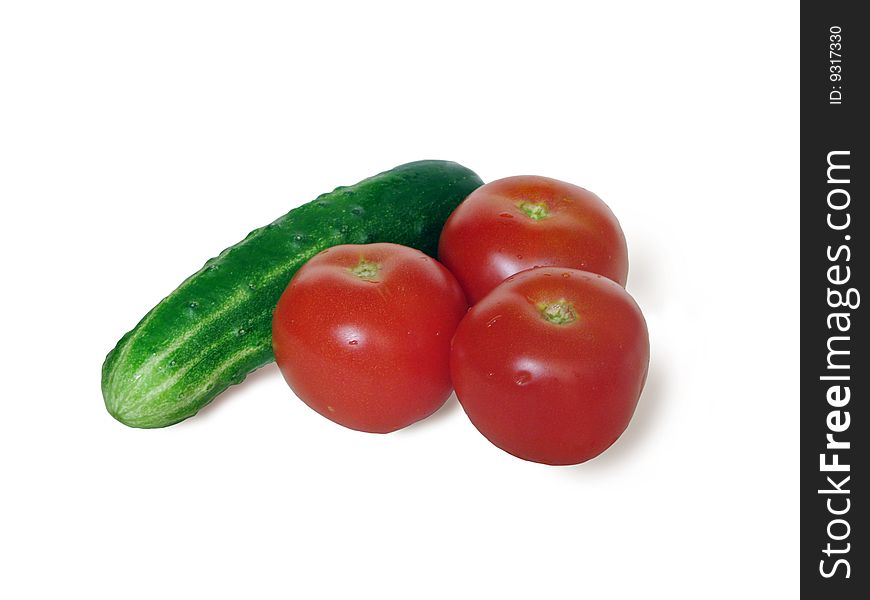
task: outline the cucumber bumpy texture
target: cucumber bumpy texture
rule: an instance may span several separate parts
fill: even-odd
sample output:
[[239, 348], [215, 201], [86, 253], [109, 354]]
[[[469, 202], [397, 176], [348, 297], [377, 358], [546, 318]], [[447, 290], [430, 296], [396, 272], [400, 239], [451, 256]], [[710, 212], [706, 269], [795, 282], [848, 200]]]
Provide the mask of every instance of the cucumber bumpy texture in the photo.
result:
[[106, 358], [102, 370], [102, 391], [107, 409], [120, 423], [139, 428], [166, 427], [192, 416], [228, 387], [241, 382], [249, 373], [273, 360], [271, 341], [271, 316], [280, 296], [296, 270], [315, 254], [333, 245], [390, 242], [411, 246], [435, 257], [440, 232], [449, 214], [464, 198], [483, 183], [475, 173], [455, 162], [428, 160], [402, 165], [349, 187], [341, 187], [291, 211], [270, 224], [251, 232], [245, 239], [210, 260], [142, 318], [135, 328], [123, 336]]

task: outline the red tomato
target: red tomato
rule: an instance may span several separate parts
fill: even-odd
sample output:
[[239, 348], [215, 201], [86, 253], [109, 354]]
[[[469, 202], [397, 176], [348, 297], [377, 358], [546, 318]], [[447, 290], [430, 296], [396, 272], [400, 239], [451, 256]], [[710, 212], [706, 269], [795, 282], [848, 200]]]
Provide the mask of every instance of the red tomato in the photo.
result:
[[296, 273], [280, 299], [273, 317], [273, 345], [277, 363], [289, 385], [300, 399], [322, 415], [350, 429], [387, 434], [433, 414], [447, 399], [452, 389], [449, 374], [449, 346], [453, 332], [468, 308], [458, 282], [441, 264], [417, 250], [394, 244], [381, 243], [368, 245], [344, 245], [327, 249], [312, 258]]
[[471, 305], [476, 303], [508, 276], [535, 266], [558, 266], [575, 268], [603, 275], [624, 286], [627, 278], [628, 262], [626, 242], [618, 221], [604, 202], [594, 194], [580, 187], [553, 179], [536, 176], [515, 176], [491, 182], [475, 190], [450, 216], [441, 234], [439, 245], [439, 259], [459, 280]]
[[599, 275], [571, 269], [546, 267], [527, 270], [508, 279], [469, 311], [454, 335], [451, 357], [451, 372], [459, 401], [478, 430], [498, 447], [523, 459], [555, 465], [577, 464], [591, 459], [607, 449], [625, 430], [633, 413], [646, 378], [649, 358], [648, 333], [643, 315], [631, 296], [620, 285]]

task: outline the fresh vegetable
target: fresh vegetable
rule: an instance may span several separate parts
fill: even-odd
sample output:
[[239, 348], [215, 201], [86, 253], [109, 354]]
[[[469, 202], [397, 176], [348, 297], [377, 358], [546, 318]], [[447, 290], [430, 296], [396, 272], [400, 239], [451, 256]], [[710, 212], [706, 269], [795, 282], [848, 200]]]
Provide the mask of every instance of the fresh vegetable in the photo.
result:
[[439, 244], [439, 258], [458, 279], [470, 303], [476, 303], [508, 276], [534, 266], [556, 266], [576, 268], [603, 275], [625, 286], [628, 269], [626, 242], [618, 221], [604, 202], [594, 194], [580, 187], [553, 179], [535, 176], [516, 176], [494, 181], [477, 189], [455, 210], [446, 223]]
[[223, 251], [152, 309], [109, 353], [102, 368], [102, 389], [107, 409], [119, 421], [133, 427], [152, 428], [170, 425], [192, 416], [228, 386], [241, 382], [248, 373], [272, 360], [271, 317], [277, 301], [295, 271], [312, 256], [326, 248], [342, 243], [393, 242], [412, 246], [434, 256], [442, 224], [456, 205], [483, 182], [471, 171], [455, 163], [442, 161], [422, 161], [403, 165], [348, 187], [342, 187], [292, 211], [270, 224], [251, 233], [245, 240]]
[[400, 429], [433, 413], [446, 401], [452, 390], [449, 367], [450, 340], [467, 307], [462, 290], [453, 276], [438, 262], [418, 250], [394, 244], [381, 243], [366, 245], [342, 245], [325, 250], [308, 261], [295, 275], [277, 305], [273, 319], [273, 343], [276, 360], [286, 380], [298, 397], [320, 414], [344, 426], [361, 431], [385, 433]]
[[450, 370], [459, 401], [477, 429], [499, 448], [526, 460], [556, 465], [576, 464], [589, 460], [607, 449], [627, 427], [646, 379], [649, 357], [648, 331], [642, 313], [630, 295], [620, 285], [602, 276], [572, 269], [547, 267], [526, 270], [507, 279], [469, 311], [454, 335]]

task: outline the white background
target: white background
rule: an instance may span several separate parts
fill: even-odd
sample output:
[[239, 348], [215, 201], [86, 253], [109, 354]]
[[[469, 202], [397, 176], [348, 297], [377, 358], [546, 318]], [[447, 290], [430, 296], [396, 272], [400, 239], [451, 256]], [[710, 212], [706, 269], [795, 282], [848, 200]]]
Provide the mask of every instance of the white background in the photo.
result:
[[[2, 416], [0, 420], [0, 596], [7, 598], [636, 598], [790, 598], [798, 587], [798, 15], [796, 2], [597, 2], [277, 3], [174, 2], [3, 2], [0, 13], [0, 200], [2, 204]], [[634, 420], [620, 441], [600, 458], [578, 467], [556, 468], [522, 462], [491, 446], [472, 426], [454, 399], [429, 420], [385, 437], [352, 432], [325, 420], [293, 397], [274, 366], [263, 369], [187, 422], [164, 430], [138, 431], [117, 424], [104, 410], [99, 386], [102, 357], [150, 307], [219, 250], [313, 196], [399, 164], [423, 158], [446, 158], [471, 166], [487, 181], [515, 174], [542, 174], [597, 191], [619, 216], [630, 244], [629, 290], [645, 311], [651, 333], [652, 369]]]

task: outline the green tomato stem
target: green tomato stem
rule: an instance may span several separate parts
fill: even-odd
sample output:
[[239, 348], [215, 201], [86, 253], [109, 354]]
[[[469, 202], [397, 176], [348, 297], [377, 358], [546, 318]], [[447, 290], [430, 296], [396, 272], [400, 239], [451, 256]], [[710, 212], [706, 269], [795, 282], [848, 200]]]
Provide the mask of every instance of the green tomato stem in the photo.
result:
[[347, 269], [351, 274], [361, 279], [372, 281], [378, 277], [381, 267], [379, 263], [368, 261], [363, 257], [361, 257], [359, 263], [354, 267]]
[[561, 299], [556, 302], [542, 302], [537, 305], [542, 318], [548, 322], [558, 325], [564, 325], [576, 321], [578, 317], [576, 311], [571, 303], [564, 299]]
[[522, 201], [517, 205], [519, 209], [523, 211], [526, 216], [536, 221], [549, 217], [549, 208], [544, 202], [536, 202]]

